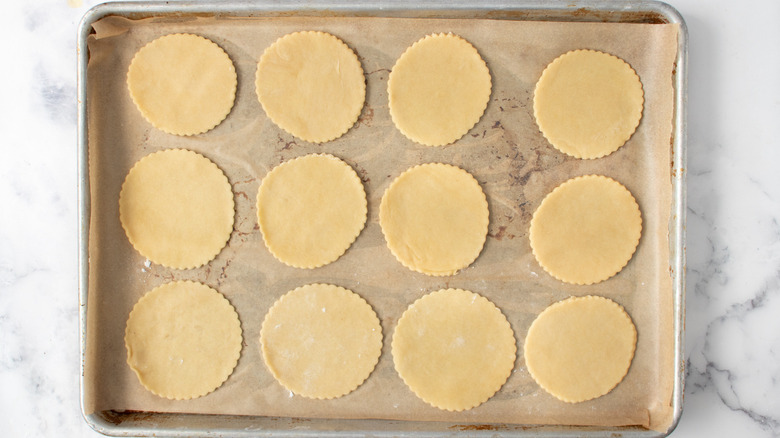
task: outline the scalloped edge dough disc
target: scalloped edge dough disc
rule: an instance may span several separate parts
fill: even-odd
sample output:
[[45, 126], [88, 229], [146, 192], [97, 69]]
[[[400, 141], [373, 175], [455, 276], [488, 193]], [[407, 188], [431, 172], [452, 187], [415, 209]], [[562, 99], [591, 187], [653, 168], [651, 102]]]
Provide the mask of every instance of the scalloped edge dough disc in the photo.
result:
[[350, 166], [338, 158], [327, 154], [311, 154], [287, 161], [272, 169], [261, 182], [257, 197], [257, 212], [259, 226], [266, 246], [276, 259], [290, 266], [311, 269], [333, 262], [347, 251], [364, 227], [367, 217], [367, 206], [366, 195], [360, 178]]
[[298, 138], [315, 143], [327, 142], [343, 135], [355, 124], [364, 106], [366, 86], [364, 73], [357, 55], [348, 46], [335, 36], [321, 32], [308, 31], [293, 33], [283, 36], [266, 49], [258, 62], [256, 74], [256, 94], [267, 116], [280, 128]]
[[415, 301], [402, 315], [394, 332], [392, 343], [392, 353], [396, 370], [407, 386], [422, 400], [435, 407], [451, 411], [460, 411], [476, 407], [491, 398], [504, 384], [513, 370], [517, 351], [514, 333], [507, 319], [497, 307], [484, 297], [469, 291], [458, 289], [446, 289], [434, 292]]
[[529, 327], [524, 346], [524, 356], [529, 373], [544, 390], [564, 402], [575, 403], [597, 398], [608, 393], [624, 379], [630, 367], [636, 347], [637, 333], [631, 318], [620, 305], [607, 298], [592, 296], [570, 298], [551, 305], [540, 314]]
[[563, 54], [548, 65], [537, 83], [534, 94], [534, 116], [543, 135], [554, 147], [562, 152], [577, 158], [592, 159], [609, 155], [621, 147], [633, 134], [640, 123], [644, 102], [643, 88], [639, 77], [629, 64], [616, 56], [592, 50], [577, 50]]
[[382, 350], [382, 329], [378, 318], [370, 305], [356, 293], [341, 287], [327, 284], [309, 284], [295, 289], [280, 297], [266, 315], [261, 328], [260, 340], [263, 359], [275, 379], [289, 391], [308, 398], [329, 399], [340, 397], [353, 391], [367, 379], [377, 364]]
[[145, 119], [155, 127], [167, 133], [184, 136], [198, 134], [211, 130], [225, 119], [233, 107], [237, 85], [237, 76], [234, 64], [222, 48], [208, 39], [193, 34], [171, 34], [156, 39], [141, 48], [132, 59], [127, 75], [127, 84], [131, 98]]
[[586, 285], [600, 282], [613, 276], [623, 269], [632, 257], [640, 240], [642, 228], [642, 219], [638, 204], [631, 193], [621, 184], [610, 178], [598, 175], [575, 177], [563, 183], [544, 198], [532, 217], [530, 228], [530, 243], [534, 256], [544, 270], [557, 279], [568, 283]]
[[204, 396], [220, 387], [232, 373], [239, 359], [243, 341], [240, 321], [234, 308], [222, 294], [203, 284], [190, 281], [180, 281], [161, 285], [145, 294], [134, 306], [128, 318], [125, 333], [125, 344], [127, 351], [127, 362], [145, 388], [158, 396], [170, 399], [183, 400]]
[[413, 44], [401, 55], [392, 69], [388, 81], [389, 110], [394, 124], [410, 140], [427, 146], [440, 146], [452, 143], [464, 136], [479, 121], [487, 107], [492, 87], [490, 71], [476, 49], [467, 40], [455, 35], [442, 33], [427, 36]]
[[429, 275], [438, 276], [452, 275], [474, 262], [481, 252], [487, 236], [489, 217], [488, 204], [485, 195], [476, 179], [468, 172], [455, 166], [438, 163], [429, 163], [412, 167], [401, 174], [391, 183], [381, 200], [379, 216], [381, 228], [389, 249], [401, 264], [409, 269]]
[[183, 149], [171, 149], [153, 153], [144, 157], [133, 166], [126, 177], [121, 189], [119, 203], [120, 221], [130, 242], [139, 253], [153, 262], [173, 269], [191, 269], [205, 264], [214, 259], [227, 243], [233, 230], [235, 207], [231, 185], [223, 172], [210, 160], [195, 152]]

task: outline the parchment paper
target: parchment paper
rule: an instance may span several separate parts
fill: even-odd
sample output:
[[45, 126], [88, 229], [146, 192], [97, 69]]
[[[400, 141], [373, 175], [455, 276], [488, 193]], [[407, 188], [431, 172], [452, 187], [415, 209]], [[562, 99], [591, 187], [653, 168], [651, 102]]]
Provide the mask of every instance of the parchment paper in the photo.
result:
[[[303, 17], [265, 18], [163, 18], [135, 21], [112, 16], [95, 23], [96, 34], [89, 38], [88, 96], [89, 172], [91, 191], [89, 293], [86, 386], [87, 411], [127, 410], [325, 418], [365, 418], [488, 423], [641, 426], [664, 431], [671, 424], [673, 375], [672, 287], [669, 272], [668, 227], [671, 201], [670, 150], [673, 109], [673, 73], [677, 39], [677, 26], [653, 24], [559, 23], [474, 19], [326, 18]], [[507, 315], [517, 339], [518, 355], [514, 371], [500, 391], [482, 406], [458, 414], [426, 405], [406, 387], [393, 368], [390, 344], [396, 322], [408, 305], [426, 293], [448, 287], [468, 289], [492, 300]], [[259, 330], [264, 315], [277, 298], [293, 288], [313, 282], [326, 282], [349, 288], [367, 299], [380, 317], [385, 338], [381, 359], [369, 379], [353, 393], [335, 400], [312, 400], [291, 394], [273, 379], [263, 363], [259, 347]], [[118, 219], [118, 195], [125, 175], [137, 160], [153, 151], [178, 147], [194, 150], [213, 160], [227, 175], [233, 187], [237, 206], [235, 228], [227, 248], [205, 267], [181, 271], [150, 264], [130, 246]], [[244, 337], [242, 356], [232, 376], [214, 393], [191, 401], [169, 401], [144, 390], [127, 364], [123, 338], [126, 319], [134, 303], [147, 291], [165, 282], [185, 279], [201, 281], [225, 294], [240, 315]], [[256, 223], [254, 204], [259, 182], [272, 167], [288, 159], [314, 152], [335, 154], [354, 167], [365, 183], [369, 212], [366, 227], [346, 254], [334, 263], [311, 271], [288, 267], [275, 260], [265, 248]], [[476, 176], [490, 204], [489, 238], [474, 265], [451, 277], [431, 277], [408, 270], [394, 259], [384, 242], [378, 222], [378, 205], [389, 183], [407, 168], [426, 161], [456, 164]], [[367, 100], [359, 121], [345, 136], [319, 146], [298, 140], [278, 128], [266, 117], [253, 92], [256, 63], [265, 48], [282, 35], [299, 30], [320, 30], [335, 34], [358, 53], [367, 78]], [[528, 229], [531, 216], [547, 192], [571, 177], [595, 173], [607, 175], [623, 183], [636, 197], [643, 215], [642, 239], [632, 261], [617, 276], [596, 285], [574, 286], [557, 281], [542, 270], [529, 250]], [[645, 108], [639, 128], [623, 148], [605, 158], [585, 161], [568, 157], [551, 147], [540, 133], [533, 118], [532, 101], [534, 85], [547, 64], [565, 51], [582, 48], [602, 50], [623, 58], [639, 73], [645, 91]], [[638, 330], [637, 351], [627, 377], [607, 396], [577, 404], [562, 403], [539, 388], [526, 370], [521, 349], [530, 323], [544, 308], [560, 299], [591, 294], [609, 297], [626, 307]], [[434, 148], [411, 143], [393, 125], [388, 112], [386, 87], [389, 71], [404, 50], [424, 35], [437, 32], [454, 32], [472, 43], [488, 64], [493, 80], [492, 98], [482, 119], [465, 137], [450, 146]], [[161, 133], [144, 120], [128, 96], [125, 79], [129, 63], [136, 50], [160, 35], [185, 31], [205, 36], [223, 47], [236, 65], [239, 81], [236, 103], [228, 118], [212, 131], [190, 138]]]

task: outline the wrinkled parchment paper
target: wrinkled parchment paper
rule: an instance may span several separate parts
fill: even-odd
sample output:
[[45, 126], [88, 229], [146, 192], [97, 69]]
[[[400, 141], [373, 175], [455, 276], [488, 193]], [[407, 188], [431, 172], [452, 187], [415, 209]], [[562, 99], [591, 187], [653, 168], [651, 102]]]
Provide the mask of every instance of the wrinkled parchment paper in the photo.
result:
[[[280, 18], [163, 18], [134, 21], [112, 16], [98, 21], [89, 42], [88, 92], [89, 172], [91, 195], [88, 331], [85, 396], [87, 411], [126, 410], [324, 418], [365, 418], [485, 423], [641, 426], [664, 431], [671, 423], [673, 378], [673, 303], [669, 266], [668, 227], [671, 201], [670, 154], [673, 108], [673, 73], [677, 42], [677, 26], [654, 24], [558, 23], [470, 19], [329, 18], [291, 16]], [[468, 289], [489, 298], [507, 315], [517, 338], [518, 356], [513, 374], [495, 396], [475, 409], [457, 413], [435, 409], [417, 398], [404, 384], [393, 368], [390, 345], [395, 323], [409, 304], [428, 292], [450, 287]], [[374, 373], [354, 392], [336, 400], [312, 400], [291, 394], [273, 379], [262, 361], [258, 340], [262, 319], [274, 301], [289, 290], [313, 282], [326, 282], [349, 288], [367, 299], [380, 317], [385, 337], [382, 355]], [[232, 376], [216, 392], [195, 400], [173, 402], [145, 391], [127, 364], [123, 338], [126, 319], [134, 303], [147, 291], [165, 282], [186, 279], [203, 282], [225, 294], [240, 315], [244, 337], [242, 356]], [[228, 176], [236, 197], [235, 229], [227, 246], [210, 264], [193, 270], [174, 270], [151, 264], [131, 248], [118, 220], [118, 197], [123, 179], [132, 165], [143, 156], [165, 148], [186, 148], [199, 152], [216, 163]], [[293, 269], [275, 260], [264, 246], [256, 222], [254, 204], [259, 182], [272, 167], [290, 158], [317, 152], [334, 154], [353, 166], [365, 183], [369, 210], [367, 225], [348, 252], [335, 263], [313, 270]], [[451, 277], [431, 277], [405, 269], [387, 250], [378, 222], [378, 205], [389, 183], [407, 168], [426, 161], [455, 164], [474, 174], [486, 193], [490, 208], [489, 238], [474, 265]], [[265, 48], [282, 35], [298, 30], [322, 30], [338, 36], [359, 55], [367, 79], [367, 100], [358, 123], [342, 138], [320, 145], [303, 142], [282, 131], [266, 117], [254, 93], [255, 64]], [[643, 235], [633, 259], [617, 276], [596, 285], [574, 286], [557, 281], [542, 270], [531, 253], [528, 238], [529, 219], [546, 194], [571, 177], [595, 173], [607, 175], [623, 183], [636, 197], [643, 215]], [[582, 48], [603, 50], [625, 59], [640, 75], [646, 98], [641, 125], [626, 145], [608, 157], [592, 160], [573, 159], [552, 148], [539, 132], [532, 115], [533, 86], [548, 62], [567, 51]], [[530, 322], [548, 305], [573, 295], [607, 296], [624, 306], [638, 328], [638, 349], [626, 379], [607, 396], [577, 404], [562, 403], [541, 389], [528, 374], [521, 351]], [[404, 50], [424, 35], [450, 31], [472, 42], [488, 64], [493, 80], [493, 92], [484, 116], [466, 136], [450, 146], [434, 148], [413, 144], [394, 127], [388, 112], [386, 87], [389, 71]], [[156, 37], [177, 31], [204, 35], [225, 49], [237, 67], [238, 89], [235, 106], [225, 121], [208, 133], [181, 138], [159, 131], [145, 121], [128, 96], [125, 79], [130, 60], [138, 49]]]

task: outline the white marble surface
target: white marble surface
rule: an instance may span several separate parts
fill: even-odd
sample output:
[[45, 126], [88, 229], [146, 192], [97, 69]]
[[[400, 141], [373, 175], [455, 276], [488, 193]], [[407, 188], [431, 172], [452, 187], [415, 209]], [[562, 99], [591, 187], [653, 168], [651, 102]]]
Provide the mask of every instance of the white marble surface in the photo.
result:
[[[688, 184], [687, 381], [684, 412], [674, 437], [723, 436], [780, 437], [780, 171], [780, 50], [780, 1], [676, 0], [672, 3], [686, 19], [690, 30]], [[0, 356], [0, 429], [2, 436], [101, 436], [89, 428], [80, 415], [78, 381], [80, 359], [78, 345], [76, 155], [76, 30], [79, 19], [95, 1], [45, 0], [5, 2], [0, 31], [5, 61], [1, 64], [0, 96], [3, 158], [0, 162]]]

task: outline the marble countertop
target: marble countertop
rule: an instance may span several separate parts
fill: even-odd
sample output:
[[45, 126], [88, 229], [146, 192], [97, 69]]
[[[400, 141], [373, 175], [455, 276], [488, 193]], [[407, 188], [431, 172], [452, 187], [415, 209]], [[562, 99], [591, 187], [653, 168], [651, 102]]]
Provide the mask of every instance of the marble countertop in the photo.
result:
[[[672, 4], [683, 15], [689, 28], [688, 171], [686, 378], [684, 412], [673, 437], [724, 436], [780, 437], [780, 161], [780, 25], [780, 4], [777, 0], [729, 1], [672, 0]], [[6, 55], [0, 85], [4, 158], [0, 163], [0, 309], [0, 424], [3, 436], [100, 436], [85, 423], [79, 409], [79, 347], [77, 270], [76, 131], [76, 30], [80, 18], [95, 2], [89, 0], [43, 0], [32, 2], [7, 2], [0, 29]]]

